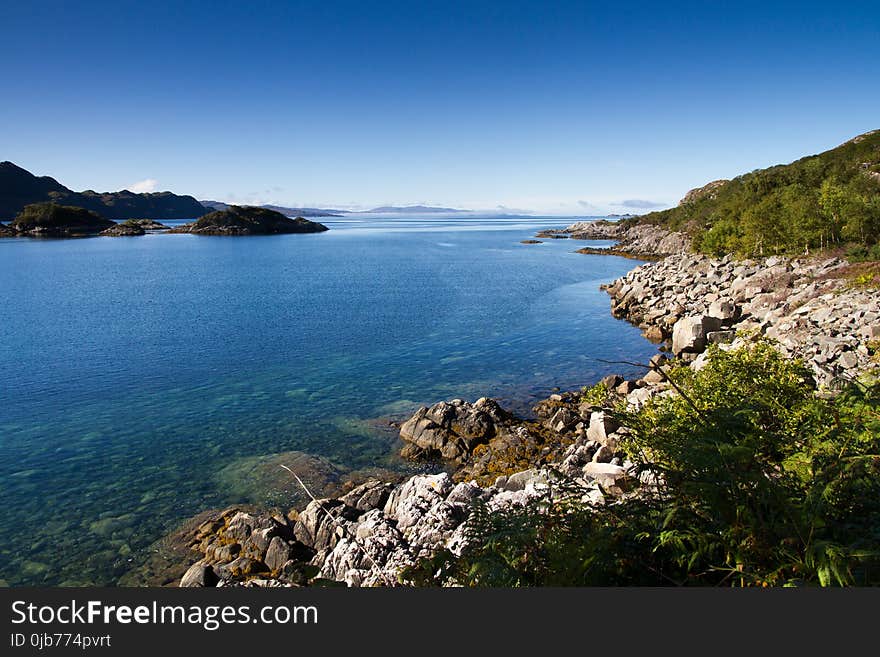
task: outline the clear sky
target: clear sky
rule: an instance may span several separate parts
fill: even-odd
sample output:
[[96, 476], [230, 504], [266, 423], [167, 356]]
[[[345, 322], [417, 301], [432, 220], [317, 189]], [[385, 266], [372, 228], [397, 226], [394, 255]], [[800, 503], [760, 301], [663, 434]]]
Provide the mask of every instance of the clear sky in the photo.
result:
[[0, 155], [37, 174], [50, 175], [75, 190], [169, 190], [206, 199], [330, 207], [420, 203], [477, 209], [505, 208], [557, 214], [621, 213], [674, 204], [690, 187], [820, 151], [880, 125], [880, 3], [868, 0], [837, 2], [733, 2], [445, 1], [185, 2], [1, 2], [0, 7]]

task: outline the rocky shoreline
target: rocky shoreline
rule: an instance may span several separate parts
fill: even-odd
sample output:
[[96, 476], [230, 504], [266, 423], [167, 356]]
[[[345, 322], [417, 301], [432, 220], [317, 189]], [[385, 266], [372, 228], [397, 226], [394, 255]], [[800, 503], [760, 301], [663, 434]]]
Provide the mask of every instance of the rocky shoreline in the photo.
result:
[[752, 335], [763, 335], [776, 341], [776, 348], [787, 356], [800, 358], [810, 367], [819, 386], [831, 386], [838, 378], [851, 379], [868, 366], [872, 356], [872, 342], [880, 339], [880, 299], [875, 291], [854, 287], [847, 278], [849, 263], [839, 258], [813, 260], [772, 257], [761, 260], [716, 259], [690, 254], [639, 267], [604, 288], [612, 296], [612, 313], [638, 325], [649, 339], [657, 341], [670, 340], [673, 355], [698, 367], [705, 357], [700, 355], [708, 344], [718, 343], [725, 349], [740, 347]]
[[686, 234], [679, 232], [671, 232], [661, 227], [648, 224], [633, 224], [629, 222], [613, 222], [602, 219], [598, 220], [578, 222], [562, 229], [540, 231], [535, 238], [586, 240], [614, 240], [615, 244], [606, 248], [584, 247], [576, 252], [586, 254], [615, 255], [637, 259], [654, 260], [671, 255], [689, 253], [692, 243]]
[[[340, 496], [312, 500], [304, 509], [271, 513], [238, 506], [205, 513], [176, 534], [175, 541], [190, 550], [189, 566], [176, 582], [181, 586], [296, 586], [341, 583], [351, 586], [394, 586], [411, 584], [406, 571], [443, 548], [459, 555], [469, 541], [468, 520], [476, 502], [493, 511], [542, 499], [555, 500], [572, 497], [591, 504], [608, 504], [652, 486], [618, 447], [627, 431], [602, 409], [614, 400], [635, 411], [656, 395], [676, 395], [664, 374], [667, 356], [658, 352], [636, 381], [613, 375], [602, 380], [603, 400], [595, 399], [585, 390], [554, 394], [534, 406], [535, 420], [519, 419], [490, 399], [453, 400], [418, 409], [400, 428], [404, 457], [444, 459], [452, 472], [413, 475], [398, 483], [371, 479]], [[682, 253], [683, 237], [649, 225], [642, 230], [626, 229], [617, 234], [622, 243], [656, 257], [671, 248], [673, 255], [638, 267], [604, 287], [610, 296], [613, 314], [636, 325], [678, 361], [697, 369], [704, 365], [709, 344], [732, 350], [762, 336], [773, 339], [781, 353], [802, 359], [812, 370], [819, 388], [830, 389], [841, 379], [851, 379], [872, 366], [880, 334], [880, 301], [876, 293], [852, 286], [847, 277], [849, 264], [837, 257], [814, 260], [775, 257], [742, 261]], [[609, 234], [610, 226], [587, 222], [565, 228], [567, 236], [586, 235]]]

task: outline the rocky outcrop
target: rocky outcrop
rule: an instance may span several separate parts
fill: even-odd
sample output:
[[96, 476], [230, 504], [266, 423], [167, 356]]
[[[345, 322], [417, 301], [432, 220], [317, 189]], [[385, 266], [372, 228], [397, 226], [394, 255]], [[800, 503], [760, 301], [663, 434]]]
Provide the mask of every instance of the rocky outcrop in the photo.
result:
[[[453, 473], [417, 474], [395, 484], [372, 478], [339, 496], [313, 499], [300, 510], [285, 515], [255, 512], [237, 507], [201, 516], [198, 523], [190, 523], [181, 540], [194, 551], [192, 560], [181, 571], [180, 586], [294, 586], [318, 584], [330, 580], [353, 586], [395, 586], [408, 584], [406, 569], [444, 549], [458, 555], [469, 544], [469, 520], [477, 505], [493, 512], [539, 500], [558, 501], [575, 499], [589, 505], [604, 505], [645, 488], [635, 464], [627, 460], [621, 446], [628, 431], [602, 408], [619, 402], [635, 408], [654, 396], [672, 394], [667, 383], [610, 376], [602, 381], [608, 394], [602, 407], [584, 401], [582, 392], [557, 393], [533, 407], [538, 421], [526, 422], [501, 409], [493, 400], [481, 399], [472, 404], [458, 399], [419, 409], [400, 432], [409, 436], [431, 434], [431, 446], [456, 444], [461, 436], [494, 436], [476, 446]], [[495, 449], [494, 465], [507, 458], [498, 441], [520, 440], [534, 448], [517, 468], [487, 479], [490, 468], [474, 466]], [[484, 474], [480, 482], [470, 475], [478, 469]]]
[[152, 231], [169, 230], [170, 227], [159, 222], [153, 219], [143, 219], [131, 219], [124, 222], [124, 224], [129, 225], [138, 226], [146, 231]]
[[411, 418], [402, 424], [400, 431], [401, 438], [409, 444], [404, 448], [403, 455], [409, 458], [425, 457], [429, 458], [438, 457], [460, 462], [469, 458], [476, 446], [484, 444], [497, 435], [500, 429], [510, 422], [511, 416], [502, 409], [492, 399], [482, 398], [471, 404], [459, 399], [419, 408]]
[[678, 232], [672, 232], [660, 226], [648, 224], [638, 224], [627, 229], [620, 236], [614, 247], [615, 250], [632, 254], [654, 256], [663, 256], [688, 253], [691, 249], [691, 242], [685, 233]]
[[219, 235], [230, 236], [298, 233], [314, 233], [326, 231], [327, 227], [322, 224], [299, 217], [292, 219], [278, 212], [264, 208], [248, 206], [230, 206], [224, 210], [212, 212], [189, 224], [169, 230], [173, 233], [187, 233], [203, 235]]
[[116, 225], [115, 225], [99, 233], [103, 236], [140, 236], [145, 234], [145, 229], [139, 224], [131, 221], [127, 221]]
[[847, 262], [836, 258], [815, 260], [774, 257], [758, 260], [715, 259], [700, 255], [674, 257], [639, 267], [604, 288], [611, 294], [613, 315], [627, 319], [659, 339], [670, 339], [673, 353], [685, 360], [695, 360], [711, 343], [739, 345], [743, 342], [737, 331], [757, 332], [777, 341], [777, 348], [784, 354], [801, 358], [813, 370], [817, 383], [829, 386], [836, 377], [852, 377], [871, 365], [871, 342], [880, 338], [880, 299], [875, 291], [855, 289], [846, 282]]
[[577, 222], [563, 229], [555, 229], [545, 230], [537, 233], [536, 237], [559, 238], [568, 238], [584, 240], [610, 240], [617, 239], [624, 229], [620, 223], [604, 220], [587, 221]]
[[570, 234], [573, 239], [595, 240], [610, 239], [617, 239], [626, 229], [622, 223], [604, 220], [576, 222], [575, 224], [569, 225], [566, 229]]
[[493, 485], [481, 486], [472, 481], [455, 482], [447, 473], [414, 475], [395, 487], [372, 479], [341, 498], [312, 500], [303, 511], [288, 518], [276, 515], [246, 513], [234, 507], [210, 516], [192, 532], [189, 544], [200, 556], [179, 580], [180, 587], [233, 586], [299, 586], [330, 580], [353, 586], [394, 586], [408, 583], [403, 575], [405, 569], [445, 548], [457, 554], [468, 544], [467, 524], [476, 503], [483, 505], [491, 512], [541, 498], [559, 500], [575, 496], [591, 504], [605, 504], [607, 496], [624, 495], [639, 485], [632, 463], [602, 462], [593, 457], [603, 448], [587, 444], [586, 439], [567, 452], [564, 469], [576, 477], [564, 486], [554, 485], [563, 476], [558, 468], [535, 468], [498, 478]]
[[41, 203], [26, 206], [7, 227], [19, 235], [37, 237], [65, 237], [94, 234], [116, 226], [114, 222], [105, 219], [94, 212], [77, 207], [65, 206], [52, 203]]
[[704, 198], [713, 199], [717, 197], [718, 190], [730, 181], [726, 179], [720, 179], [708, 183], [700, 187], [692, 189], [681, 199], [679, 205], [684, 205], [695, 202]]
[[614, 244], [606, 248], [586, 247], [578, 250], [578, 253], [620, 255], [631, 257], [640, 257], [655, 258], [675, 254], [686, 253], [691, 250], [691, 239], [684, 233], [670, 231], [658, 225], [635, 223], [631, 221], [619, 222], [612, 222], [605, 220], [576, 222], [563, 229], [542, 231], [535, 237], [560, 238], [569, 238], [579, 240], [615, 240]]

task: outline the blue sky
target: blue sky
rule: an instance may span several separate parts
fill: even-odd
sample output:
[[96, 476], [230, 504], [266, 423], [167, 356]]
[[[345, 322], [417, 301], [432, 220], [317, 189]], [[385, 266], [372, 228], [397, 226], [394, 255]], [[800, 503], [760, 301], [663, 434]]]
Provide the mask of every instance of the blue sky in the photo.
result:
[[880, 126], [880, 4], [868, 1], [830, 2], [484, 2], [149, 2], [3, 2], [0, 6], [0, 157], [78, 190], [157, 189], [234, 202], [347, 207], [421, 203], [478, 209], [508, 209], [559, 214], [641, 211], [654, 204], [671, 206], [692, 186], [828, 149], [855, 135]]

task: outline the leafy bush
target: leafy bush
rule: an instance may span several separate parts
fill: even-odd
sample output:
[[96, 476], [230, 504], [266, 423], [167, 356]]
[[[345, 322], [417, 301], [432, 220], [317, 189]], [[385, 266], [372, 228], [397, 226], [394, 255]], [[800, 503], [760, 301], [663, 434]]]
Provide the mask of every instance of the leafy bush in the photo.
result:
[[590, 387], [584, 387], [581, 392], [580, 403], [586, 403], [597, 407], [605, 404], [609, 396], [610, 391], [607, 385], [603, 382], [600, 382]]
[[669, 372], [682, 395], [654, 399], [638, 412], [620, 413], [618, 418], [631, 430], [623, 446], [658, 485], [603, 507], [593, 507], [572, 494], [555, 502], [540, 499], [524, 507], [491, 513], [477, 506], [468, 526], [468, 546], [459, 558], [445, 551], [410, 572], [418, 581], [492, 586], [547, 585], [880, 585], [880, 384], [853, 384], [832, 399], [816, 395], [808, 370], [800, 363], [782, 356], [764, 341], [729, 353], [712, 346], [708, 365], [698, 372], [678, 367]]

